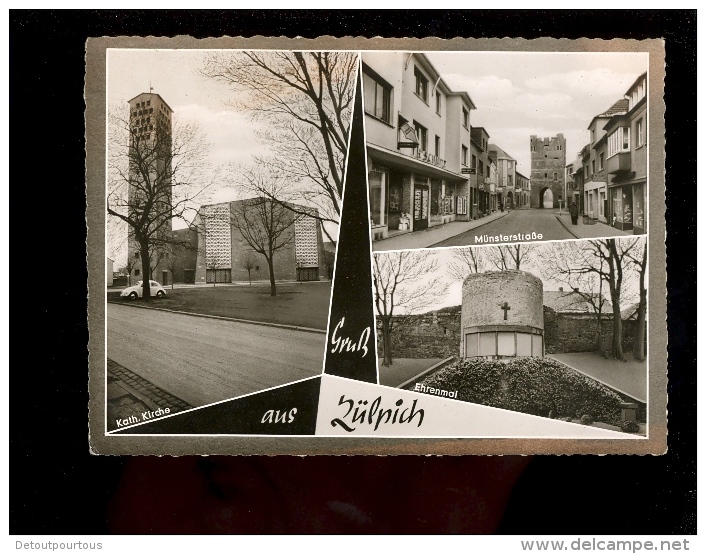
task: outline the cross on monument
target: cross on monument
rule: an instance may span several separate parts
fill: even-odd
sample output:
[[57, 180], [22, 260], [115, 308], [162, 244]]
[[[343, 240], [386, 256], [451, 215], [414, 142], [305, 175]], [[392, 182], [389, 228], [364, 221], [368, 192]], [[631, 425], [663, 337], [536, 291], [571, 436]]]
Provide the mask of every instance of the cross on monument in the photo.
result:
[[507, 302], [508, 301], [505, 301], [501, 304], [500, 305], [501, 308], [504, 312], [504, 320], [507, 320], [507, 313], [511, 308]]

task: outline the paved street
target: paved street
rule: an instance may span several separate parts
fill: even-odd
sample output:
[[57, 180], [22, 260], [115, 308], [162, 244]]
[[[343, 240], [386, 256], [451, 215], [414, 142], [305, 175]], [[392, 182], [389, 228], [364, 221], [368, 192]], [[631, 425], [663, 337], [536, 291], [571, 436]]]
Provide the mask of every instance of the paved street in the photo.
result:
[[321, 374], [325, 341], [325, 334], [307, 332], [129, 307], [108, 303], [107, 308], [107, 345], [108, 357], [158, 387], [194, 406], [198, 406], [254, 392], [293, 381]]
[[511, 210], [508, 216], [496, 220], [477, 228], [432, 245], [436, 247], [459, 246], [479, 245], [488, 243], [477, 243], [474, 237], [484, 235], [493, 236], [498, 235], [529, 234], [533, 233], [542, 234], [542, 240], [574, 239], [575, 237], [566, 230], [556, 218], [559, 209], [529, 209], [525, 210]]

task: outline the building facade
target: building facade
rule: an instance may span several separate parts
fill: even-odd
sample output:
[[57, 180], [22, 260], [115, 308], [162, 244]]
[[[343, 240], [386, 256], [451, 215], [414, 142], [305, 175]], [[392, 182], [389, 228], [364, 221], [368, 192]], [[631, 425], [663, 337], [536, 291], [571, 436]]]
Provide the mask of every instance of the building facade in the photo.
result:
[[565, 191], [564, 173], [566, 164], [566, 141], [562, 133], [558, 133], [557, 136], [540, 138], [532, 134], [530, 138], [531, 172], [530, 178], [531, 186], [531, 207], [536, 208], [558, 208], [560, 204], [564, 205]]
[[647, 175], [647, 73], [638, 77], [631, 87], [627, 90], [624, 101], [627, 105], [623, 112], [614, 114], [606, 123], [604, 127], [606, 138], [606, 164], [608, 197], [607, 206], [607, 216], [609, 224], [624, 231], [631, 231], [635, 234], [642, 234], [646, 232], [645, 208]]
[[515, 172], [516, 180], [515, 194], [514, 198], [515, 200], [514, 205], [515, 209], [525, 209], [530, 208], [530, 198], [531, 196], [530, 179], [517, 171]]
[[[172, 206], [171, 187], [172, 116], [173, 111], [160, 95], [152, 92], [140, 94], [128, 101], [129, 107], [129, 178], [131, 184], [128, 191], [128, 210], [138, 210], [145, 193], [141, 186], [144, 182], [143, 171], [150, 171], [151, 187], [157, 186], [160, 191], [155, 203], [162, 203], [167, 206]], [[142, 270], [140, 249], [130, 229], [128, 236], [128, 258], [134, 262], [132, 273], [132, 283], [142, 279]], [[166, 268], [162, 262], [162, 253], [152, 248], [150, 264], [152, 272], [151, 279], [161, 282]], [[167, 243], [172, 232], [171, 219], [161, 226], [159, 243]], [[165, 179], [156, 175], [166, 175]]]
[[489, 140], [489, 135], [483, 127], [471, 127], [471, 163], [470, 167], [471, 173], [471, 196], [469, 201], [472, 206], [471, 215], [473, 219], [486, 215], [497, 210], [499, 206], [499, 202], [497, 186], [497, 165], [491, 155]]
[[452, 91], [424, 54], [395, 52], [368, 52], [363, 54], [363, 88], [367, 145], [370, 212], [370, 222], [374, 241], [396, 234], [422, 230], [432, 226], [472, 218], [473, 192], [477, 185], [476, 175], [471, 175], [471, 152], [470, 113], [475, 107], [468, 93]]
[[[280, 220], [276, 228], [271, 231], [272, 235], [277, 234], [273, 244], [282, 245], [273, 252], [273, 272], [277, 280], [312, 281], [327, 277], [322, 233], [318, 220], [313, 217], [303, 216], [285, 207], [262, 198], [256, 198], [201, 206], [192, 226], [198, 231], [194, 279], [195, 283], [224, 283], [254, 280], [270, 280], [269, 266], [265, 257], [256, 251], [251, 244], [253, 236], [262, 237], [269, 234], [258, 219], [257, 209], [263, 209], [274, 214], [272, 219]], [[298, 212], [307, 211], [313, 215], [319, 215], [316, 209], [290, 204]]]
[[498, 193], [503, 197], [504, 206], [508, 209], [517, 207], [518, 202], [516, 190], [516, 160], [496, 144], [490, 144], [490, 156], [497, 166], [497, 183]]

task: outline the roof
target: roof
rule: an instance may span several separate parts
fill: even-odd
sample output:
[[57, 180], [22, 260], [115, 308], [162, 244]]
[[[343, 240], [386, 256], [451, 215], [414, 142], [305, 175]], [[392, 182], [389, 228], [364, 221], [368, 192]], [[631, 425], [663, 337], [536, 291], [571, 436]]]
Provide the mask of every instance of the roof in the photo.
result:
[[507, 159], [516, 160], [512, 156], [507, 153], [496, 145], [491, 143], [488, 147], [489, 152], [493, 151], [497, 152], [496, 157], [499, 159]]
[[174, 111], [164, 99], [158, 93], [148, 92], [143, 92], [128, 100], [128, 104], [140, 96], [145, 95], [155, 96], [159, 97], [162, 102], [173, 112]]
[[[575, 292], [561, 291], [544, 291], [543, 296], [543, 304], [557, 312], [570, 313], [585, 313], [594, 314], [594, 309], [590, 302], [585, 299], [584, 294], [580, 294]], [[606, 313], [611, 311], [611, 305], [609, 301], [604, 299], [602, 311]], [[594, 298], [598, 299], [598, 293], [593, 293]]]
[[644, 72], [638, 77], [636, 79], [633, 83], [627, 90], [626, 94], [628, 93], [638, 85], [642, 80], [646, 79], [647, 75], [647, 72]]
[[597, 118], [609, 118], [617, 114], [623, 114], [627, 112], [629, 104], [628, 99], [622, 98], [617, 100], [613, 105], [603, 112], [593, 117], [588, 127], [589, 129]]
[[621, 310], [621, 319], [625, 320], [632, 319], [637, 319], [637, 313], [639, 306], [639, 301], [626, 307]]

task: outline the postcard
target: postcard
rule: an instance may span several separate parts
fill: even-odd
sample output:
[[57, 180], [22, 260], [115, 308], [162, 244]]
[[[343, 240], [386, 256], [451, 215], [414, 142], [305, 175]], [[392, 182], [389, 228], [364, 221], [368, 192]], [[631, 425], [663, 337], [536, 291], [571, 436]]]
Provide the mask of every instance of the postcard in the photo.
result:
[[664, 168], [664, 42], [656, 40], [453, 39], [213, 39], [116, 37], [90, 39], [86, 51], [86, 170], [89, 288], [89, 427], [91, 452], [110, 455], [261, 454], [663, 454], [667, 446], [667, 363]]

